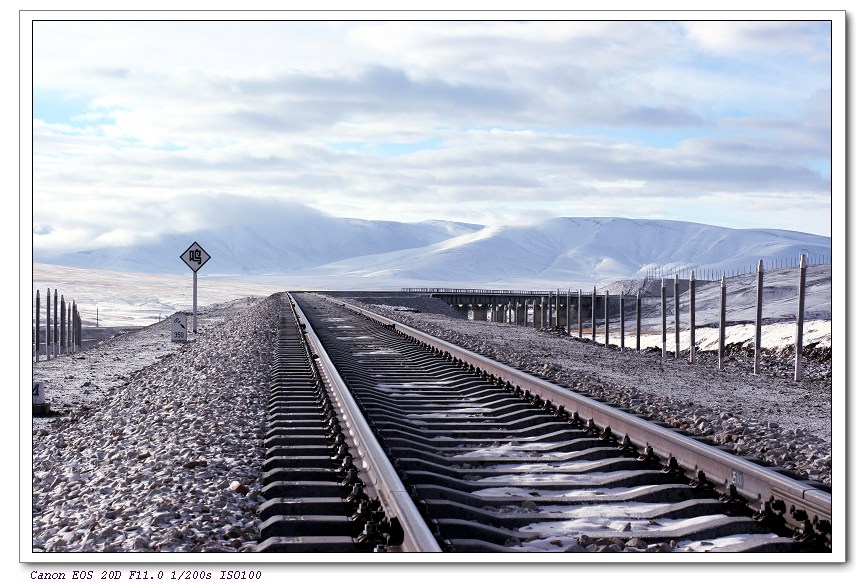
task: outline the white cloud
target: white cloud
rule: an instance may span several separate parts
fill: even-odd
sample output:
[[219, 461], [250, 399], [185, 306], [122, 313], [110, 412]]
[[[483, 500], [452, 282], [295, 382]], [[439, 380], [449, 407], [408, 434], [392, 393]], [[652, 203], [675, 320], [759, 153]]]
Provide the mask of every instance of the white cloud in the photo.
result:
[[825, 61], [829, 44], [828, 34], [830, 27], [829, 22], [798, 22], [789, 20], [777, 21], [690, 21], [682, 24], [690, 39], [700, 47], [713, 53], [728, 55], [747, 53], [786, 55], [804, 55]]
[[[300, 202], [337, 215], [412, 220], [435, 218], [492, 223], [578, 208], [608, 215], [634, 209], [653, 214], [659, 202], [740, 192], [747, 197], [829, 201], [828, 180], [813, 168], [828, 161], [828, 70], [820, 61], [827, 53], [825, 30], [796, 23], [769, 23], [765, 26], [660, 22], [310, 23], [102, 23], [41, 21], [34, 29], [34, 85], [40, 119], [34, 120], [34, 222], [55, 229], [34, 238], [38, 245], [50, 238], [67, 244], [103, 236], [117, 243], [164, 227], [156, 219], [173, 213], [177, 226], [195, 227], [181, 203], [216, 196]], [[738, 39], [740, 49], [759, 52], [742, 61], [725, 40]], [[72, 109], [64, 119], [60, 104]], [[243, 215], [237, 207], [225, 217]]]

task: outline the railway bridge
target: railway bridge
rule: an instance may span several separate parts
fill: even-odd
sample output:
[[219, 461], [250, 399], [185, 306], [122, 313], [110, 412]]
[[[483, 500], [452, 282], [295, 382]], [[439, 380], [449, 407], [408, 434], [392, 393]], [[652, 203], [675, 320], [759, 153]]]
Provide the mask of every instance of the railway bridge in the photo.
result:
[[538, 328], [557, 328], [570, 330], [573, 324], [588, 321], [592, 313], [599, 314], [603, 312], [605, 298], [597, 293], [537, 291], [431, 288], [405, 288], [402, 292], [428, 294], [447, 303], [468, 319], [507, 323]]

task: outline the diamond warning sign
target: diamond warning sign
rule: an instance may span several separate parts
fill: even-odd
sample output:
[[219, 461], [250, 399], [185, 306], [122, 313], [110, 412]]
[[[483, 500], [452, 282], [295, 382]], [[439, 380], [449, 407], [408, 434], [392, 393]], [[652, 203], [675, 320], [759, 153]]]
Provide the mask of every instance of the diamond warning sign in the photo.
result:
[[193, 272], [197, 272], [210, 258], [210, 255], [195, 241], [180, 257], [190, 268]]

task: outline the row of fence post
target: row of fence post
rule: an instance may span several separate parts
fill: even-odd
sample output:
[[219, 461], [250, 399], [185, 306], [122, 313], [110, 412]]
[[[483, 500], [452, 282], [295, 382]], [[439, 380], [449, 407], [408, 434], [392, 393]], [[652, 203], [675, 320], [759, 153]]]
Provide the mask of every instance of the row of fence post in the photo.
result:
[[[802, 363], [805, 304], [806, 274], [807, 266], [806, 255], [802, 253], [800, 257], [798, 291], [798, 306], [796, 318], [796, 343], [794, 380], [801, 381], [803, 376]], [[756, 270], [757, 277], [753, 372], [758, 375], [761, 370], [761, 349], [763, 286], [764, 272], [763, 261], [759, 259]], [[723, 370], [726, 341], [726, 278], [722, 277], [720, 281], [718, 343], [718, 368]], [[689, 298], [690, 310], [690, 345], [689, 362], [696, 362], [696, 340], [695, 271], [690, 274]], [[661, 359], [668, 359], [667, 344], [667, 279], [661, 279]], [[679, 278], [676, 274], [673, 285], [675, 345], [674, 354], [675, 359], [680, 358], [680, 323]], [[636, 297], [636, 350], [640, 350], [642, 298], [638, 290]], [[596, 306], [597, 290], [593, 287], [591, 308], [591, 340], [597, 342]], [[625, 339], [624, 290], [620, 296], [620, 349], [624, 350]], [[607, 290], [604, 302], [605, 336], [604, 345], [609, 346], [610, 323], [609, 312], [609, 294]], [[578, 309], [578, 337], [583, 338], [582, 310]], [[570, 320], [568, 316], [566, 332], [571, 333]], [[578, 293], [578, 303], [582, 299], [581, 289]]]
[[46, 361], [64, 354], [70, 354], [80, 351], [82, 324], [77, 304], [74, 300], [67, 303], [63, 295], [58, 296], [58, 290], [54, 289], [53, 304], [53, 319], [52, 315], [52, 304], [51, 289], [47, 288], [45, 310], [45, 334], [44, 347], [42, 343], [41, 318], [42, 313], [40, 291], [36, 290], [35, 305], [35, 321], [33, 341], [33, 357], [35, 362], [39, 361], [42, 354]]
[[[718, 281], [725, 277], [753, 274], [752, 267], [729, 269], [699, 268], [692, 270], [700, 281]], [[671, 279], [678, 275], [680, 276], [689, 270], [685, 268], [674, 268], [654, 267], [645, 269], [645, 280]], [[795, 268], [800, 258], [798, 257], [776, 258], [771, 260], [771, 264], [766, 269], [784, 269]], [[831, 254], [810, 254], [811, 265], [831, 265]]]
[[[550, 327], [564, 330], [571, 335], [571, 289], [567, 290], [564, 327], [560, 318], [560, 301], [561, 289], [540, 296], [539, 300], [531, 302], [535, 327]], [[796, 318], [796, 349], [794, 378], [797, 382], [803, 380], [802, 361], [807, 259], [803, 252], [799, 262], [798, 307]], [[764, 260], [758, 260], [756, 267], [756, 301], [753, 372], [758, 375], [761, 371], [761, 350], [764, 268]], [[727, 281], [723, 276], [720, 282], [717, 363], [718, 369], [723, 369], [726, 346]], [[693, 364], [696, 360], [697, 349], [696, 342], [696, 272], [692, 269], [689, 281], [690, 348], [687, 360]], [[677, 359], [682, 357], [681, 335], [680, 280], [677, 274], [673, 281], [674, 348], [672, 354]], [[669, 357], [667, 348], [668, 284], [667, 279], [662, 279], [660, 292], [661, 352], [662, 361]], [[596, 286], [591, 292], [590, 329], [592, 342], [598, 343], [598, 318], [599, 298]], [[639, 290], [636, 294], [636, 350], [640, 352], [643, 314], [643, 297]], [[603, 295], [604, 345], [610, 347], [610, 296], [608, 291]], [[625, 351], [625, 293], [621, 291], [619, 301], [619, 340], [620, 350]], [[578, 336], [583, 339], [584, 331], [583, 290], [577, 290], [577, 318]], [[529, 326], [528, 310], [530, 301], [526, 297], [524, 323]], [[499, 315], [496, 311], [492, 321], [498, 321]], [[515, 311], [513, 320], [520, 322]], [[502, 321], [508, 321], [509, 316], [505, 314]], [[511, 303], [505, 310], [509, 314]], [[517, 310], [517, 302], [512, 309]]]

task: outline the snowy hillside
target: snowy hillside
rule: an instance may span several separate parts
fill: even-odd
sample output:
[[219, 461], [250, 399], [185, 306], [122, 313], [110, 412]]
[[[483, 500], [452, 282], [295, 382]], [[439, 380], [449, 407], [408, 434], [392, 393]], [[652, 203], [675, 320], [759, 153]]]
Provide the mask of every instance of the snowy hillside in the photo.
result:
[[370, 221], [334, 217], [302, 206], [273, 207], [271, 215], [263, 211], [256, 220], [250, 220], [248, 214], [233, 225], [206, 230], [161, 235], [153, 243], [57, 254], [37, 250], [34, 254], [35, 262], [103, 270], [184, 275], [190, 272], [178, 257], [195, 240], [212, 256], [202, 272], [214, 275], [291, 274], [350, 257], [388, 252], [408, 248], [423, 247], [480, 229], [480, 225], [440, 221], [427, 221], [416, 223], [403, 223], [391, 221]]
[[753, 268], [760, 258], [769, 268], [774, 260], [792, 260], [804, 249], [813, 258], [831, 254], [831, 240], [826, 237], [788, 231], [753, 229], [733, 229], [685, 222], [607, 218], [556, 218], [531, 226], [488, 228], [418, 249], [408, 249], [384, 254], [346, 259], [312, 271], [311, 275], [339, 275], [376, 280], [400, 280], [429, 285], [532, 289], [564, 286], [583, 287], [643, 277], [648, 269], [670, 271], [695, 269], [725, 271]]
[[617, 280], [641, 278], [650, 270], [688, 270], [746, 271], [762, 258], [768, 267], [779, 260], [790, 262], [806, 249], [812, 263], [831, 254], [830, 238], [791, 231], [760, 229], [733, 229], [686, 222], [613, 218], [557, 218], [530, 225], [494, 227], [439, 221], [407, 223], [336, 218], [305, 207], [292, 207], [255, 221], [203, 231], [162, 235], [154, 243], [55, 255], [35, 252], [36, 262], [105, 270], [146, 273], [189, 274], [178, 256], [195, 240], [213, 256], [201, 274], [264, 283], [279, 282], [293, 288], [358, 289], [387, 289], [432, 286], [514, 288], [585, 287], [607, 284]]

